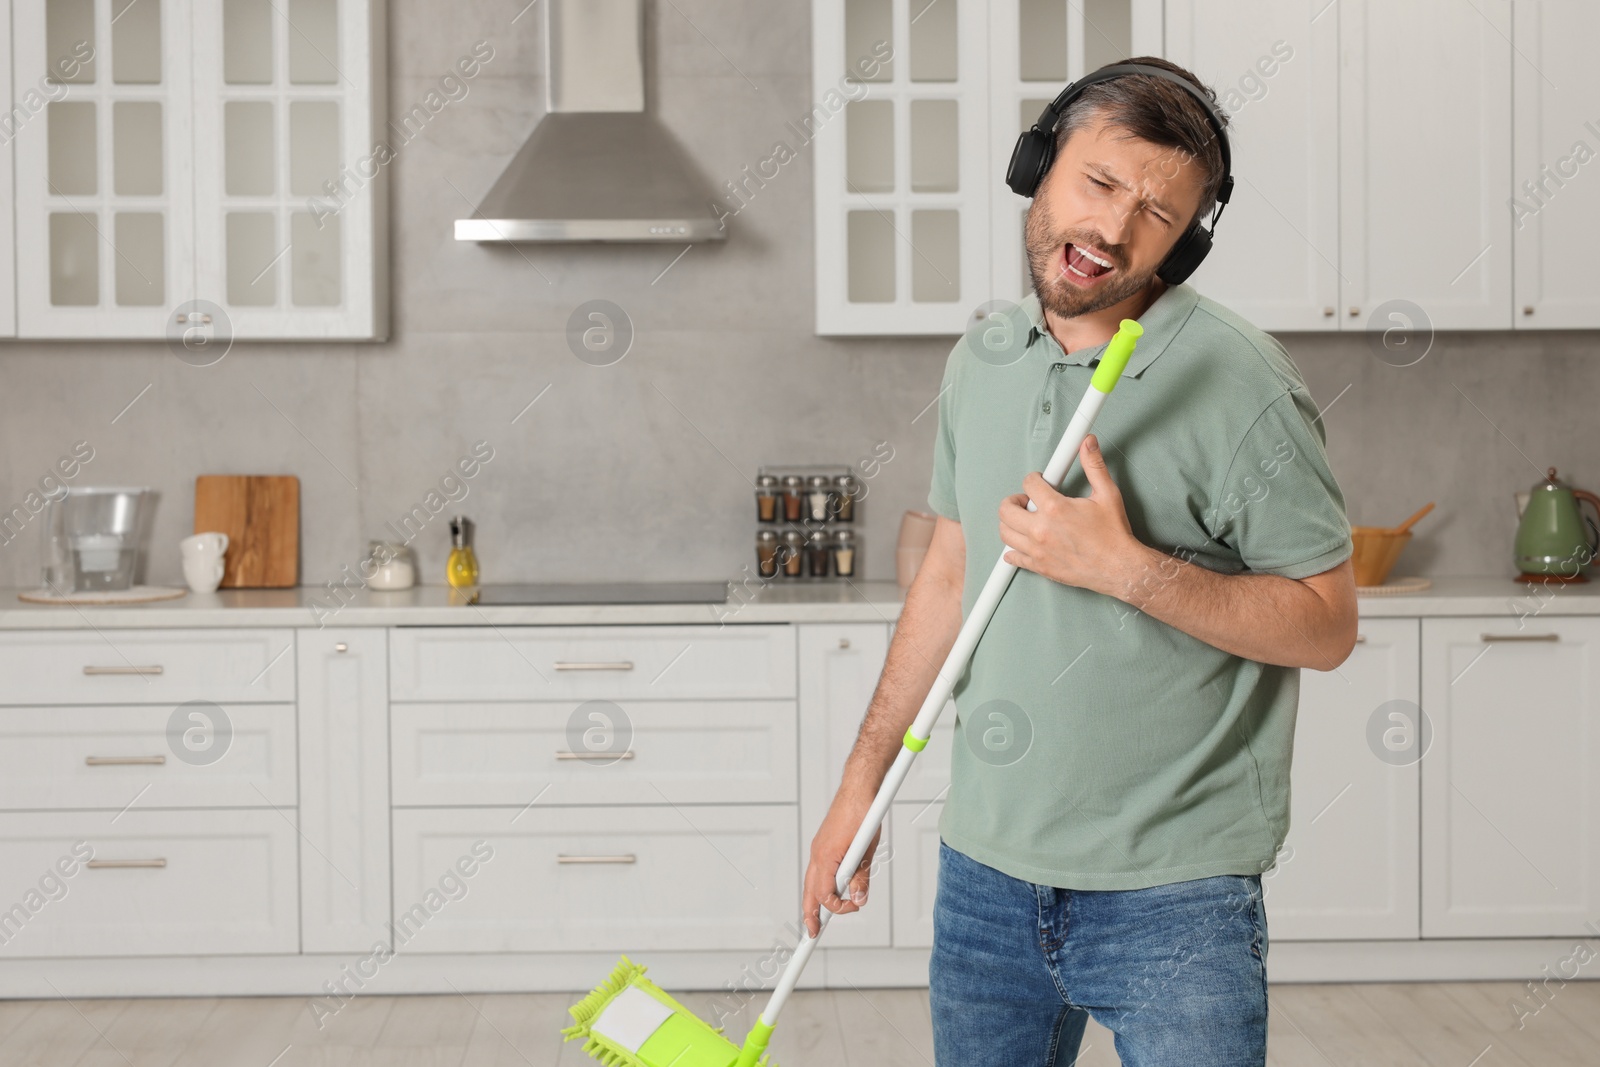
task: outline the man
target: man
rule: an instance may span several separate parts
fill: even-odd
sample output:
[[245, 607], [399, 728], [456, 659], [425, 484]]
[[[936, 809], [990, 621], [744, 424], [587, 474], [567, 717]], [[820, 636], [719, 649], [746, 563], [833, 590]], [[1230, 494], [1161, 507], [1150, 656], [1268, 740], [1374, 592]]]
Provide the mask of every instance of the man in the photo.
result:
[[[947, 360], [929, 505], [940, 515], [929, 553], [908, 593], [880, 681], [829, 813], [813, 842], [804, 891], [805, 922], [815, 932], [819, 906], [846, 913], [866, 902], [870, 851], [841, 900], [833, 881], [849, 842], [997, 555], [1021, 567], [954, 692], [960, 714], [943, 814], [929, 992], [940, 1067], [1025, 1067], [1073, 1063], [1090, 1014], [1113, 1032], [1122, 1062], [1130, 1067], [1238, 1067], [1265, 1063], [1267, 935], [1260, 883], [1288, 831], [1289, 773], [1300, 667], [1333, 670], [1355, 645], [1357, 616], [1345, 503], [1324, 455], [1325, 430], [1296, 367], [1279, 343], [1186, 284], [1166, 284], [1157, 273], [1189, 226], [1212, 210], [1223, 177], [1220, 123], [1189, 90], [1158, 76], [1133, 74], [1090, 86], [1070, 104], [1055, 130], [1055, 154], [1036, 192], [1024, 227], [1034, 291], [1021, 308], [992, 317], [958, 342]], [[1121, 318], [1140, 319], [1145, 334], [1061, 492], [1039, 475]], [[1157, 58], [1128, 61], [1165, 68], [1216, 99], [1191, 73]]]

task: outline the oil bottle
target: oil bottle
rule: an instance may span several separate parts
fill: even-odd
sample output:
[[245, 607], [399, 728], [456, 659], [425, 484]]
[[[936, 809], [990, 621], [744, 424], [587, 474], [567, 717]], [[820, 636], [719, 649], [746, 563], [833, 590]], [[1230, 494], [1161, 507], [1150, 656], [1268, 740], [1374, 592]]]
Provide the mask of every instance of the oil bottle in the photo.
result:
[[471, 520], [464, 516], [457, 516], [450, 519], [452, 546], [447, 563], [447, 583], [454, 588], [465, 588], [477, 586], [479, 579], [479, 566], [472, 543], [474, 526]]

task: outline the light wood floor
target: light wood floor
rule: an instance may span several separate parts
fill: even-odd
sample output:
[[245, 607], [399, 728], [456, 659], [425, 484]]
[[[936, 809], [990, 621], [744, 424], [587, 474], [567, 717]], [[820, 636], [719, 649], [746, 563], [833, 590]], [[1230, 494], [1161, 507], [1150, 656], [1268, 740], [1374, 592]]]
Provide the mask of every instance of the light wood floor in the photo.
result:
[[[558, 1037], [570, 995], [455, 995], [357, 998], [319, 1030], [303, 998], [0, 1001], [0, 1063], [8, 1067], [572, 1067], [593, 1062]], [[1561, 1067], [1600, 1064], [1600, 982], [1571, 982], [1518, 1028], [1511, 1002], [1526, 997], [1525, 987], [1512, 983], [1273, 986], [1269, 1062], [1276, 1067]], [[931, 1067], [932, 1055], [926, 990], [845, 990], [796, 994], [780, 1025], [772, 1050], [781, 1067]], [[1080, 1067], [1117, 1065], [1109, 1033], [1091, 1023]], [[689, 1006], [710, 1019], [714, 994], [683, 996]], [[750, 1011], [729, 1023], [729, 1033], [742, 1036]]]

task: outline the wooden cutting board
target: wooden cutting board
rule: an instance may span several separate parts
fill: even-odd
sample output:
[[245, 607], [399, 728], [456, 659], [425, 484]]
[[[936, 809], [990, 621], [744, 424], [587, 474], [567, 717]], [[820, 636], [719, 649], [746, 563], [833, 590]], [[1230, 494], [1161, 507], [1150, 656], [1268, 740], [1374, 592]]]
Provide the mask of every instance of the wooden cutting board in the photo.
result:
[[289, 588], [298, 584], [298, 558], [299, 482], [296, 476], [198, 475], [195, 486], [194, 532], [223, 532], [229, 539], [221, 588]]

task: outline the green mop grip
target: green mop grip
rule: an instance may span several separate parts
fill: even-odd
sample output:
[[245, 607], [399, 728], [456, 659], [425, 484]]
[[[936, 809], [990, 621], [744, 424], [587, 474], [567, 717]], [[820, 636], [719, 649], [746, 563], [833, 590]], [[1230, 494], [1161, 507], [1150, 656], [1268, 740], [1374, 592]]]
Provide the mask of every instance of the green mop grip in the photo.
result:
[[746, 1039], [734, 1067], [754, 1067], [767, 1049], [775, 1025], [768, 1024], [758, 1017]]

